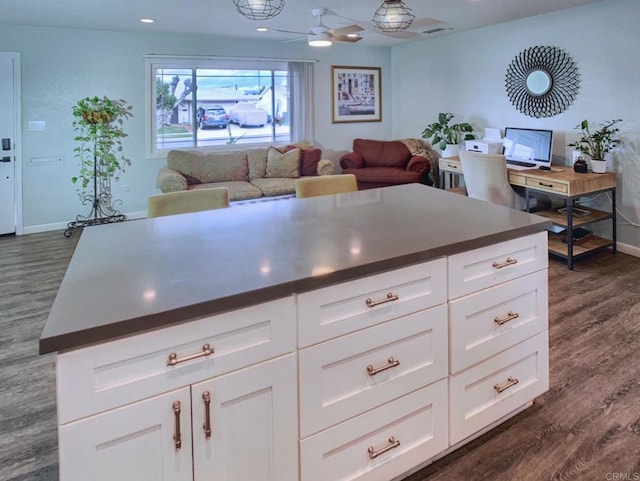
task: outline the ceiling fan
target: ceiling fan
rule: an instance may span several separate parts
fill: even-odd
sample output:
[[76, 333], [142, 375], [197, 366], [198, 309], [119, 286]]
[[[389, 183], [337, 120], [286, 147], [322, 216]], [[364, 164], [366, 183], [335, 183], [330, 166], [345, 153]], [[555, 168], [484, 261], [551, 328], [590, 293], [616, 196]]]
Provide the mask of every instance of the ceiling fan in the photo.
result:
[[306, 37], [289, 40], [285, 42], [297, 41], [306, 39], [310, 46], [330, 46], [333, 41], [350, 42], [357, 42], [363, 38], [357, 34], [365, 29], [355, 24], [337, 28], [329, 28], [322, 22], [322, 17], [328, 13], [327, 8], [316, 8], [312, 10], [312, 14], [317, 20], [316, 25], [311, 26], [307, 33], [271, 28], [269, 30], [285, 33], [291, 33], [301, 35], [306, 35]]

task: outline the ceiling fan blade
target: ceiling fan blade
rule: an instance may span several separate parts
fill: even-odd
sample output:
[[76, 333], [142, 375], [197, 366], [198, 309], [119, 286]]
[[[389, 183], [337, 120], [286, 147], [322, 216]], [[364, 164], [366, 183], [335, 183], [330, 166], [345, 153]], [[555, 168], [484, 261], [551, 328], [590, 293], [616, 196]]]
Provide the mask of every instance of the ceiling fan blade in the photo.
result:
[[287, 33], [299, 35], [306, 35], [309, 33], [307, 32], [292, 31], [273, 28], [269, 28], [269, 30], [282, 33]]
[[302, 41], [304, 40], [308, 40], [308, 37], [306, 36], [304, 37], [295, 38], [293, 39], [284, 40], [280, 43], [290, 43]]
[[365, 29], [359, 26], [354, 24], [355, 25], [345, 26], [346, 27], [333, 28], [329, 30], [332, 35], [343, 35], [354, 34], [365, 30]]
[[332, 39], [336, 41], [346, 42], [350, 42], [353, 43], [363, 39], [364, 38], [360, 36], [356, 36], [352, 37], [347, 35], [343, 35], [342, 34], [338, 35], [332, 35]]

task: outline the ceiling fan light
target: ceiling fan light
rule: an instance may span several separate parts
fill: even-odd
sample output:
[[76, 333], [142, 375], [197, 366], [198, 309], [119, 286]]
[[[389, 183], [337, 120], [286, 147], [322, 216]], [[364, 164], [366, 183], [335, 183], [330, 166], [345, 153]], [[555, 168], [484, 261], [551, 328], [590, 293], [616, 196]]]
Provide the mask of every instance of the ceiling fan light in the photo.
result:
[[314, 47], [327, 47], [332, 45], [332, 40], [330, 35], [326, 32], [318, 32], [320, 33], [312, 34], [308, 34], [308, 45]]
[[282, 10], [285, 3], [284, 0], [232, 0], [239, 13], [248, 18], [254, 20], [265, 20], [270, 19], [278, 15]]
[[395, 32], [406, 29], [410, 26], [415, 18], [410, 8], [406, 6], [402, 0], [384, 0], [383, 4], [376, 10], [372, 19], [373, 22], [378, 29], [385, 32]]

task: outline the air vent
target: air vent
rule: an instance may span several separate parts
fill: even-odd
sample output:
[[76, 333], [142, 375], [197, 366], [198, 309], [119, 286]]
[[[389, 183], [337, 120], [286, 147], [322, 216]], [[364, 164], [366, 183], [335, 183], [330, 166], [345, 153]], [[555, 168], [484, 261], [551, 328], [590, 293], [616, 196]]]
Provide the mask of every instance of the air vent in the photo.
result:
[[421, 33], [426, 34], [432, 34], [444, 31], [451, 30], [453, 29], [451, 28], [442, 27], [439, 27], [427, 30], [426, 30]]

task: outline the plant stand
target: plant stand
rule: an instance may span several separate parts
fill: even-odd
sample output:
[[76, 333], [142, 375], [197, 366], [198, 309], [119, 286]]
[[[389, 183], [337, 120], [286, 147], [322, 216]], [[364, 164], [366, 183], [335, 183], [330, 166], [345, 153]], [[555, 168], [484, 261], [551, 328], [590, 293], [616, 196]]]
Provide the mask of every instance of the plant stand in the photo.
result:
[[112, 200], [111, 193], [111, 176], [101, 170], [96, 156], [94, 156], [93, 193], [86, 194], [82, 199], [82, 205], [91, 205], [91, 210], [86, 216], [78, 215], [74, 221], [68, 223], [67, 228], [64, 232], [64, 237], [69, 238], [75, 229], [79, 229], [90, 226], [119, 222], [127, 218], [114, 208], [114, 204], [122, 204], [121, 200]]

